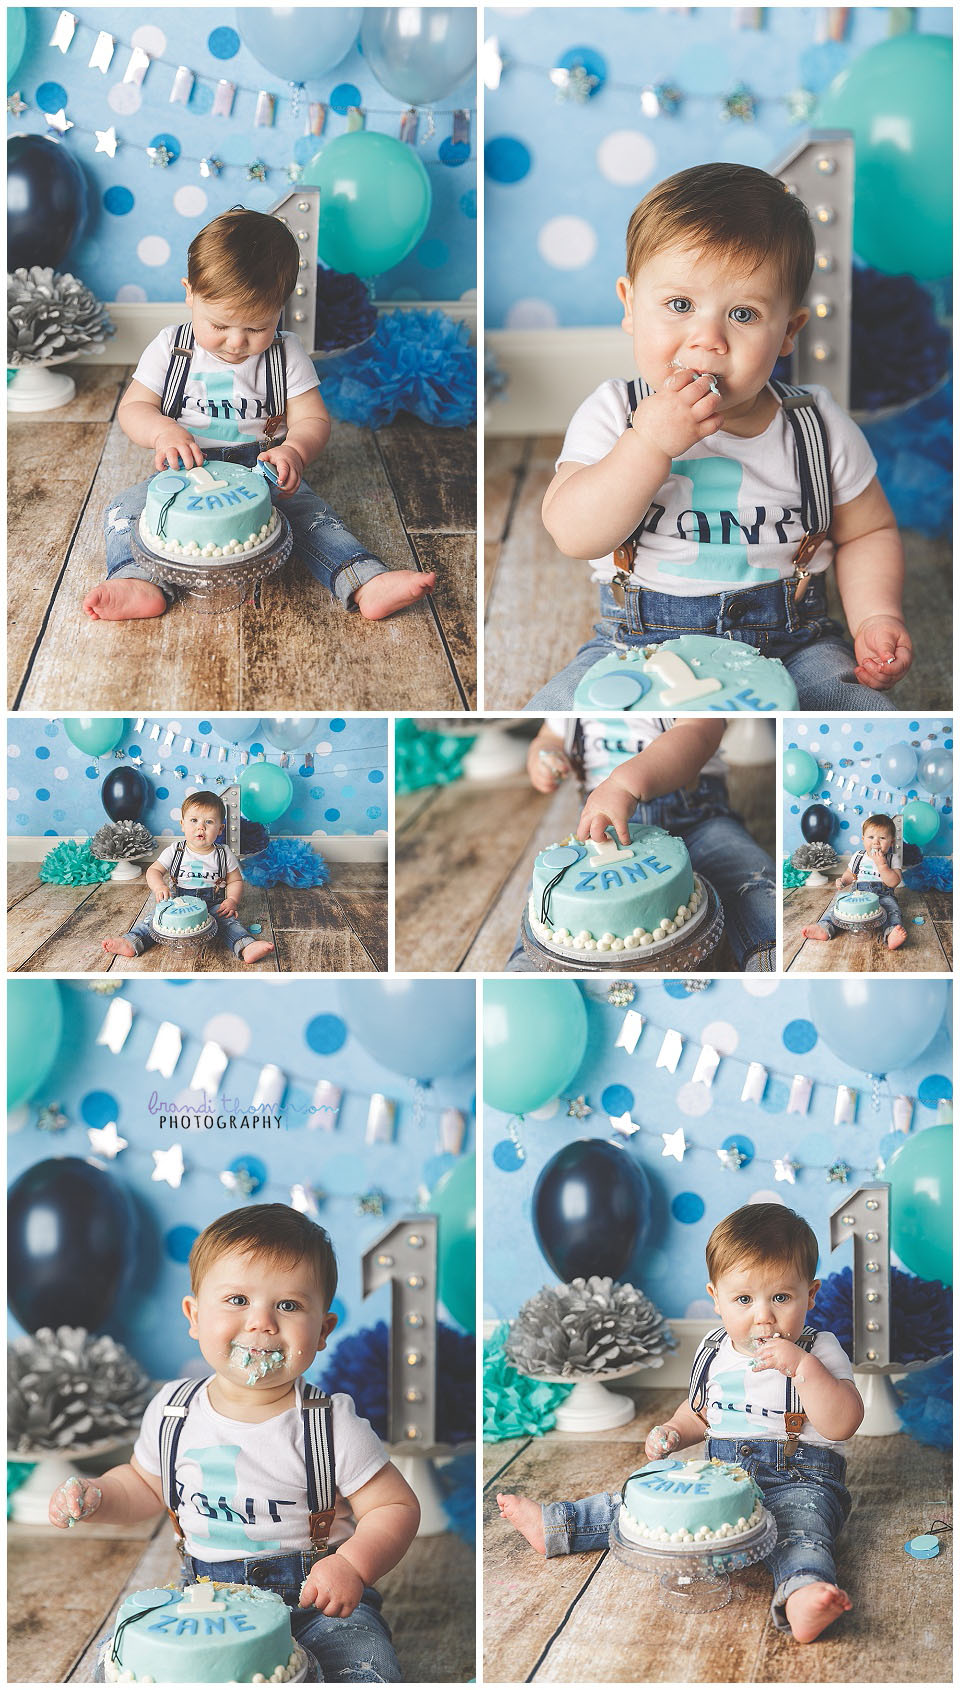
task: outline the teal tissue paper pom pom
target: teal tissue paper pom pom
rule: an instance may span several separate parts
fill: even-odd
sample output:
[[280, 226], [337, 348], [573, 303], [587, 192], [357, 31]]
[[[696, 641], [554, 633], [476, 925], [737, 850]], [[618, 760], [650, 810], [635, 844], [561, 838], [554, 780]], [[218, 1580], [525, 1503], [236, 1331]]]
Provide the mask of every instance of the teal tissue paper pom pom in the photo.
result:
[[39, 871], [39, 878], [44, 882], [67, 885], [90, 884], [109, 879], [116, 865], [113, 861], [100, 860], [94, 857], [87, 842], [62, 841], [46, 855]]

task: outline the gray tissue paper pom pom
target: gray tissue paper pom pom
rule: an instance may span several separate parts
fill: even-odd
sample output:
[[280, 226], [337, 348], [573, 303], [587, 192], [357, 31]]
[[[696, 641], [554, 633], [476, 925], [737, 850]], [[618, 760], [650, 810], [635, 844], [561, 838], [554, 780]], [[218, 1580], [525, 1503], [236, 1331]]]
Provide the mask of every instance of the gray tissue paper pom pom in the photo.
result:
[[823, 842], [804, 843], [795, 849], [791, 858], [792, 866], [798, 870], [832, 870], [838, 866], [839, 859], [833, 847]]
[[115, 861], [134, 858], [153, 849], [155, 840], [145, 825], [135, 821], [107, 822], [97, 830], [90, 843], [91, 854], [100, 860]]
[[576, 1278], [570, 1284], [544, 1288], [521, 1307], [506, 1342], [506, 1357], [520, 1371], [528, 1375], [571, 1376], [595, 1374], [630, 1365], [637, 1366], [662, 1366], [663, 1352], [676, 1344], [658, 1309], [644, 1293], [632, 1285], [616, 1283], [610, 1278], [593, 1276], [588, 1279]]
[[8, 366], [40, 362], [81, 352], [101, 353], [104, 349], [105, 337], [116, 332], [104, 306], [84, 284], [68, 273], [55, 273], [51, 267], [34, 266], [28, 269], [20, 267], [7, 276], [8, 302]]
[[136, 1431], [154, 1385], [129, 1353], [109, 1336], [90, 1337], [83, 1328], [60, 1327], [57, 1331], [41, 1327], [34, 1336], [18, 1338], [8, 1347], [8, 1380], [7, 1403], [8, 1447], [16, 1453], [40, 1449], [77, 1448], [116, 1436], [119, 1440]]

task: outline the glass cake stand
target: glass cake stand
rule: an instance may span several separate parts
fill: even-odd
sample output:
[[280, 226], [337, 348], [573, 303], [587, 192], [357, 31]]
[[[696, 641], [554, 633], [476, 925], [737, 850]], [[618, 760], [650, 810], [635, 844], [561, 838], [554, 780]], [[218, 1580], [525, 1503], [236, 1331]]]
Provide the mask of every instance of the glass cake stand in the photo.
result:
[[138, 521], [132, 527], [129, 535], [134, 560], [149, 571], [154, 579], [179, 590], [189, 608], [205, 614], [214, 614], [239, 608], [249, 597], [258, 583], [277, 572], [288, 560], [293, 548], [293, 538], [289, 522], [282, 511], [278, 511], [278, 530], [263, 545], [250, 551], [223, 558], [200, 557], [194, 562], [184, 558], [175, 559], [148, 547], [142, 538]]
[[880, 932], [886, 926], [887, 916], [881, 907], [876, 914], [865, 919], [851, 920], [846, 918], [834, 911], [830, 918], [834, 924], [846, 932], [872, 934]]
[[734, 1540], [719, 1540], [707, 1545], [641, 1545], [623, 1536], [619, 1528], [619, 1517], [611, 1523], [609, 1535], [610, 1547], [617, 1559], [641, 1572], [658, 1577], [660, 1600], [663, 1604], [690, 1614], [702, 1614], [726, 1606], [735, 1595], [730, 1575], [758, 1562], [772, 1550], [777, 1538], [777, 1525], [771, 1514], [764, 1509], [760, 1524]]
[[686, 972], [707, 962], [720, 945], [724, 930], [724, 913], [718, 894], [709, 881], [695, 873], [695, 884], [704, 895], [701, 906], [679, 931], [647, 946], [615, 952], [577, 951], [550, 945], [536, 936], [530, 922], [528, 905], [524, 906], [521, 928], [525, 953], [537, 971], [574, 973], [599, 972], [633, 973], [642, 972]]

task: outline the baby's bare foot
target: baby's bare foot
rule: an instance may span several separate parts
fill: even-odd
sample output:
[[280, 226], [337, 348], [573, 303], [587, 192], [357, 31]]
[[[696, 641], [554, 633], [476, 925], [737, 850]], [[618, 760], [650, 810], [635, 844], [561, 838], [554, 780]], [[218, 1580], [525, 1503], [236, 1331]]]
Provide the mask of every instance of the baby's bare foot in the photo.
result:
[[130, 941], [125, 938], [110, 938], [102, 940], [102, 947], [107, 953], [131, 958], [137, 955], [136, 949]]
[[241, 955], [244, 963], [248, 965], [256, 963], [275, 949], [273, 943], [265, 940], [254, 940], [243, 948]]
[[149, 618], [163, 615], [167, 608], [167, 600], [159, 587], [148, 581], [133, 576], [97, 584], [84, 598], [82, 607], [87, 616], [95, 620], [117, 620]]
[[545, 1555], [545, 1539], [540, 1505], [531, 1500], [508, 1493], [498, 1493], [496, 1498], [501, 1515], [517, 1530], [539, 1554]]
[[907, 935], [904, 928], [898, 925], [888, 933], [886, 941], [887, 948], [892, 951], [898, 948], [906, 941]]
[[795, 1639], [802, 1643], [812, 1642], [832, 1623], [844, 1613], [852, 1610], [852, 1604], [846, 1593], [834, 1585], [823, 1582], [816, 1582], [802, 1586], [788, 1597], [785, 1606], [786, 1615]]
[[831, 936], [825, 928], [819, 924], [803, 927], [802, 933], [805, 938], [814, 940], [829, 941]]
[[356, 605], [364, 619], [376, 620], [383, 619], [412, 604], [431, 591], [437, 579], [435, 573], [410, 570], [398, 571], [390, 570], [379, 574], [363, 584], [353, 595]]

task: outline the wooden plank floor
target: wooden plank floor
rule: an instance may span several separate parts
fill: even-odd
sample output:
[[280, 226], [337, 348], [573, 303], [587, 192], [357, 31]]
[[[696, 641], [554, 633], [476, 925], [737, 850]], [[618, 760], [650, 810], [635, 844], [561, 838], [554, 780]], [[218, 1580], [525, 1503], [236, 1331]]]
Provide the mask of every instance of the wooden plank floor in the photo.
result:
[[914, 891], [902, 886], [896, 892], [908, 941], [893, 953], [887, 950], [881, 937], [844, 932], [830, 942], [803, 939], [802, 928], [820, 920], [831, 904], [836, 889], [833, 885], [817, 888], [799, 887], [783, 891], [783, 966], [785, 971], [820, 973], [838, 972], [900, 974], [952, 971], [952, 896], [950, 892]]
[[[68, 1535], [51, 1527], [9, 1527], [7, 1569], [9, 1617], [7, 1683], [92, 1682], [97, 1640], [110, 1629], [118, 1605], [127, 1592], [165, 1584], [179, 1576], [170, 1525], [165, 1519], [157, 1525], [110, 1537], [92, 1527]], [[474, 1553], [461, 1539], [449, 1534], [416, 1540], [401, 1563], [377, 1583], [406, 1683], [458, 1683], [471, 1681], [476, 1670]], [[50, 1589], [58, 1591], [56, 1603], [50, 1603]]]
[[295, 558], [238, 611], [206, 617], [178, 603], [161, 618], [145, 622], [93, 623], [79, 609], [85, 592], [104, 577], [103, 514], [116, 494], [151, 473], [150, 455], [129, 442], [115, 419], [116, 406], [130, 372], [119, 366], [77, 367], [78, 398], [61, 410], [8, 418], [8, 695], [10, 708], [73, 710], [141, 708], [194, 710], [468, 709], [476, 706], [476, 452], [474, 429], [433, 430], [406, 414], [375, 433], [336, 423], [330, 446], [306, 477], [360, 538], [393, 567], [439, 571], [435, 595], [387, 622], [369, 623], [342, 610]]
[[158, 945], [134, 959], [112, 956], [100, 948], [103, 937], [122, 935], [154, 902], [144, 880], [86, 886], [54, 886], [37, 880], [37, 863], [8, 864], [7, 966], [10, 972], [89, 972], [103, 974], [298, 973], [386, 971], [388, 960], [387, 865], [333, 863], [326, 886], [306, 889], [245, 887], [240, 909], [242, 924], [261, 923], [263, 937], [273, 940], [276, 951], [249, 969], [217, 939], [195, 948]]
[[[581, 811], [575, 783], [563, 783], [552, 796], [537, 794], [525, 774], [496, 782], [460, 781], [398, 797], [396, 805], [395, 884], [395, 958], [398, 971], [495, 971], [503, 968], [513, 948], [537, 851], [574, 830]], [[731, 768], [727, 777], [731, 802], [758, 841], [773, 854], [775, 834], [773, 803], [774, 765]]]
[[[485, 627], [483, 708], [490, 710], [517, 710], [568, 661], [591, 634], [596, 615], [597, 588], [591, 585], [588, 563], [561, 556], [543, 527], [539, 509], [562, 444], [562, 435], [490, 438], [485, 445]], [[910, 672], [890, 696], [898, 710], [944, 710], [952, 702], [951, 593], [951, 548], [949, 540], [933, 540], [913, 531], [903, 531], [907, 569], [903, 611], [918, 655]], [[844, 622], [831, 571], [827, 588], [831, 614]]]
[[484, 1446], [484, 1674], [486, 1683], [939, 1683], [951, 1681], [952, 1538], [943, 1534], [940, 1557], [930, 1562], [913, 1561], [902, 1552], [906, 1537], [951, 1513], [948, 1456], [903, 1436], [853, 1439], [848, 1452], [848, 1482], [855, 1508], [839, 1541], [838, 1576], [854, 1607], [813, 1646], [801, 1647], [770, 1622], [771, 1575], [760, 1565], [736, 1576], [741, 1598], [706, 1616], [687, 1616], [661, 1604], [655, 1582], [618, 1561], [610, 1552], [555, 1558], [545, 1563], [498, 1514], [496, 1492], [514, 1491], [539, 1500], [576, 1498], [598, 1490], [615, 1490], [641, 1461], [645, 1432], [676, 1406], [677, 1390], [634, 1390], [638, 1418], [623, 1428], [592, 1434], [549, 1433], [543, 1437]]

